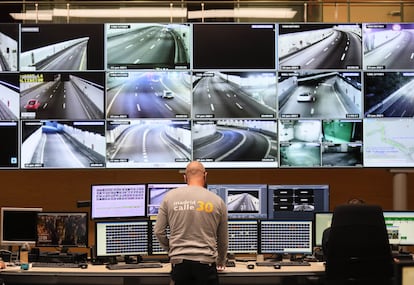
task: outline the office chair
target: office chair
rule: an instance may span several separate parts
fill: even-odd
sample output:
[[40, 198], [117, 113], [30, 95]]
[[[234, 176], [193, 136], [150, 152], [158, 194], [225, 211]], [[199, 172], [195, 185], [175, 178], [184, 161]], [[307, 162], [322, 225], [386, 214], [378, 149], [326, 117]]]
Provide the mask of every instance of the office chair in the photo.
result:
[[348, 204], [339, 206], [334, 209], [330, 234], [327, 247], [328, 251], [326, 254], [326, 284], [331, 285], [391, 285], [393, 281], [394, 266], [383, 214], [381, 207], [374, 205], [352, 205]]

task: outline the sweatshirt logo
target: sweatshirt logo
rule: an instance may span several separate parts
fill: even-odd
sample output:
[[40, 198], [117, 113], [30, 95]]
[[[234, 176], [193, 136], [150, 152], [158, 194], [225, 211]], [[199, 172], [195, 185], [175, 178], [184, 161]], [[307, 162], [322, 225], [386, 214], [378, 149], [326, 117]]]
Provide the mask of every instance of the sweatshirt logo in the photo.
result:
[[182, 201], [177, 201], [173, 203], [173, 210], [176, 211], [192, 211], [197, 210], [195, 211], [201, 212], [212, 213], [214, 209], [214, 205], [210, 202], [202, 201], [201, 200], [195, 201], [186, 200]]

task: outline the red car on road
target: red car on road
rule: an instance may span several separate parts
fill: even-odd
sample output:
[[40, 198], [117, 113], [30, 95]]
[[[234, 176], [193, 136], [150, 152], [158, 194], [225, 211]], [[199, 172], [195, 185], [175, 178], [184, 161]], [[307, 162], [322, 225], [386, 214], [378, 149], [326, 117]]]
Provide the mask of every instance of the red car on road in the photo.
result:
[[37, 111], [41, 104], [40, 103], [37, 99], [32, 99], [28, 100], [28, 101], [24, 107], [26, 110], [27, 111]]

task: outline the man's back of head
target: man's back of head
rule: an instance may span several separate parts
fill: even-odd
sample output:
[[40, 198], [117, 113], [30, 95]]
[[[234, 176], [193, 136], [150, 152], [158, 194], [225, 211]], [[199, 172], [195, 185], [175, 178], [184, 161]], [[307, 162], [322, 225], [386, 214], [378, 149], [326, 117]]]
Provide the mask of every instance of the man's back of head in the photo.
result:
[[185, 180], [188, 185], [200, 186], [204, 186], [206, 178], [207, 173], [202, 163], [197, 161], [192, 161], [187, 165], [185, 173]]

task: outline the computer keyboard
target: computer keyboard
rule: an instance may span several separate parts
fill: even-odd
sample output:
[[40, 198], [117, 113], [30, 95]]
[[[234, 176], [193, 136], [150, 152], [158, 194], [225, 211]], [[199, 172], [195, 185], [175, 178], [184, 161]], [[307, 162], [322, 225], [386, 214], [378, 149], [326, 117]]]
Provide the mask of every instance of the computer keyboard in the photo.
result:
[[162, 264], [160, 263], [145, 263], [127, 264], [122, 263], [120, 264], [109, 264], [105, 267], [111, 270], [134, 269], [153, 268], [162, 268]]
[[81, 266], [80, 264], [76, 263], [70, 263], [52, 262], [32, 262], [32, 267], [39, 267], [58, 268], [80, 268]]
[[272, 266], [276, 265], [285, 266], [308, 266], [312, 265], [308, 262], [306, 261], [262, 261], [260, 262], [256, 262], [256, 265], [259, 266]]

